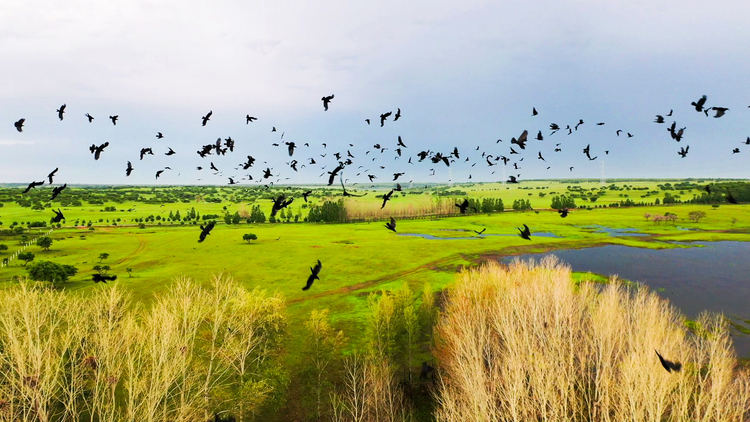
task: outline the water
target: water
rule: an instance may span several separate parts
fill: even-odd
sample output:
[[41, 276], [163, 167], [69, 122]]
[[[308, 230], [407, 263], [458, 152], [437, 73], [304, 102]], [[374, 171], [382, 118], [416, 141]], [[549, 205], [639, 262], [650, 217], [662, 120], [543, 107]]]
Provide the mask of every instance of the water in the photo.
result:
[[[573, 271], [613, 275], [633, 281], [643, 282], [653, 289], [665, 289], [656, 293], [667, 298], [687, 316], [693, 320], [704, 310], [720, 312], [734, 320], [738, 317], [746, 320], [750, 319], [750, 248], [750, 242], [723, 241], [719, 242], [695, 242], [691, 244], [699, 247], [654, 250], [616, 245], [612, 245], [576, 250], [560, 250], [552, 253], [520, 255], [521, 259], [533, 258], [537, 260], [548, 254], [553, 254], [572, 267]], [[750, 336], [742, 335], [733, 329], [733, 340], [739, 356], [750, 357]], [[509, 263], [515, 257], [503, 257], [500, 262]]]
[[[421, 237], [425, 239], [436, 240], [449, 240], [472, 239], [476, 239], [483, 238], [489, 236], [519, 236], [516, 234], [488, 234], [474, 235], [470, 237], [440, 237], [428, 234], [414, 233], [399, 233], [398, 236], [406, 236]], [[540, 232], [538, 233], [532, 233], [530, 237], [551, 237], [558, 238], [560, 237], [550, 232]], [[457, 230], [450, 230], [453, 231], [459, 231]]]
[[649, 234], [641, 233], [637, 233], [638, 229], [632, 228], [625, 228], [617, 229], [599, 225], [590, 225], [586, 226], [579, 226], [585, 228], [594, 228], [598, 229], [593, 233], [607, 233], [611, 236], [615, 237], [624, 236], [649, 236]]

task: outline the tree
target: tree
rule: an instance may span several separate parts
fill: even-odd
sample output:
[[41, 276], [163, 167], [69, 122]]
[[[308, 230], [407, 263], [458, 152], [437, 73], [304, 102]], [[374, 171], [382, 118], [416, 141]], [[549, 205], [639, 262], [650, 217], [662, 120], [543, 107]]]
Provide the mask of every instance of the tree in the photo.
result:
[[40, 261], [28, 267], [27, 270], [31, 279], [37, 281], [47, 281], [53, 284], [53, 288], [58, 282], [65, 282], [77, 273], [78, 269], [73, 266], [59, 264], [48, 261]]
[[0, 244], [0, 251], [3, 251], [8, 250], [8, 246], [4, 244]]
[[37, 245], [43, 248], [45, 251], [49, 251], [51, 246], [53, 242], [51, 238], [47, 236], [44, 236], [37, 239]]
[[644, 216], [647, 222], [652, 216], [652, 214], [648, 213], [645, 213]]
[[247, 233], [243, 235], [243, 240], [249, 243], [253, 240], [257, 240], [257, 235], [256, 235], [252, 233]]
[[702, 211], [692, 211], [694, 212], [690, 212], [688, 218], [692, 221], [696, 223], [698, 223], [701, 218], [705, 218], [706, 217], [706, 213]]
[[129, 277], [133, 278], [132, 277], [132, 268], [128, 268], [130, 267], [126, 268], [126, 272], [128, 273]]
[[97, 271], [100, 275], [106, 275], [109, 270], [111, 269], [109, 265], [99, 266], [101, 265], [97, 265], [93, 267], [93, 270]]
[[100, 253], [98, 258], [100, 263], [104, 260], [108, 259], [109, 256], [111, 256], [107, 253]]
[[323, 400], [322, 393], [327, 390], [331, 383], [331, 372], [328, 368], [330, 364], [336, 360], [346, 340], [343, 331], [336, 331], [330, 324], [327, 308], [322, 310], [313, 310], [309, 320], [304, 323], [305, 329], [306, 358], [310, 372], [316, 395], [316, 412], [318, 420], [322, 418]]
[[30, 252], [23, 252], [18, 255], [18, 259], [25, 261], [24, 266], [35, 259], [35, 254]]

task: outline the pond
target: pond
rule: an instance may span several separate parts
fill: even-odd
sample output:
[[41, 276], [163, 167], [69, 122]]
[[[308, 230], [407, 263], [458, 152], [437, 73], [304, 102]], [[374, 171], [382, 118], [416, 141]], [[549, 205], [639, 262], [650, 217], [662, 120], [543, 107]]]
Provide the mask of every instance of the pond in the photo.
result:
[[[425, 239], [436, 240], [447, 240], [476, 239], [483, 238], [489, 236], [518, 236], [518, 234], [486, 234], [486, 233], [479, 235], [475, 233], [469, 237], [441, 237], [428, 234], [416, 233], [399, 233], [398, 236], [406, 236], [421, 237]], [[538, 233], [532, 233], [530, 237], [549, 237], [558, 238], [560, 237], [550, 232], [540, 232]], [[453, 231], [459, 231], [457, 230], [450, 230]]]
[[588, 229], [593, 228], [598, 229], [593, 233], [606, 233], [610, 235], [615, 237], [622, 236], [649, 236], [649, 234], [643, 233], [637, 233], [638, 229], [632, 228], [623, 228], [617, 229], [599, 225], [589, 225], [585, 226], [577, 226], [579, 227]]
[[[554, 254], [578, 272], [590, 272], [605, 275], [617, 275], [628, 280], [642, 282], [675, 305], [689, 318], [694, 319], [703, 311], [722, 312], [733, 321], [750, 320], [750, 242], [723, 241], [719, 242], [692, 242], [695, 247], [655, 250], [617, 245], [611, 245], [575, 250], [561, 250], [549, 253], [520, 255], [521, 259], [533, 258], [537, 260], [548, 254]], [[739, 356], [750, 357], [750, 337], [732, 329], [733, 340]], [[516, 257], [502, 257], [500, 261], [507, 264]]]

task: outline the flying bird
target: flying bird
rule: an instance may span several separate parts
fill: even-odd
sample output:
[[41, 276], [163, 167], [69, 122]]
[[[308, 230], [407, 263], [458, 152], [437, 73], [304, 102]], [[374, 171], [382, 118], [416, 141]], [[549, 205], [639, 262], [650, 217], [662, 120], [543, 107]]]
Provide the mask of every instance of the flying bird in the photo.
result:
[[285, 142], [285, 143], [288, 147], [288, 152], [290, 157], [292, 156], [296, 147], [295, 143], [293, 142]]
[[538, 114], [537, 110], [536, 110], [534, 106], [532, 109], [532, 116], [537, 116]]
[[[250, 114], [246, 115], [246, 124], [248, 124], [256, 120], [259, 120], [255, 117], [251, 116], [249, 115]], [[205, 122], [204, 125], [205, 127]]]
[[132, 174], [133, 169], [132, 165], [130, 161], [128, 161], [126, 171], [126, 176], [130, 176], [131, 172]]
[[15, 127], [18, 132], [23, 132], [23, 127], [25, 120], [25, 118], [22, 118], [17, 121], [14, 124]]
[[659, 352], [655, 350], [656, 353], [659, 359], [661, 364], [665, 369], [666, 371], [671, 373], [673, 371], [678, 372], [680, 371], [682, 366], [681, 363], [677, 362], [672, 362], [663, 358], [661, 354], [659, 354]]
[[102, 282], [106, 284], [108, 280], [109, 281], [113, 281], [117, 279], [117, 276], [115, 275], [110, 276], [98, 274], [93, 274], [92, 276], [92, 280], [96, 283]]
[[561, 208], [563, 209], [558, 209], [558, 211], [557, 212], [561, 215], [559, 216], [563, 218], [567, 217], [569, 213], [569, 209], [565, 208]]
[[203, 242], [213, 229], [216, 223], [212, 219], [205, 227], [202, 225], [200, 226], [201, 232], [198, 243], [202, 243]]
[[157, 132], [156, 138], [158, 139], [162, 139], [164, 137], [162, 133], [163, 132]]
[[109, 116], [109, 117], [111, 120], [113, 124], [113, 125], [117, 125], [116, 124], [117, 119], [118, 121], [119, 115], [115, 115], [113, 116]]
[[516, 176], [510, 175], [508, 181], [507, 179], [507, 183], [520, 183], [517, 180]]
[[176, 153], [171, 147], [167, 147], [169, 148], [169, 151], [164, 155], [169, 156], [176, 154]]
[[479, 235], [483, 234], [486, 230], [486, 228], [484, 228], [480, 231], [478, 231], [474, 230], [474, 232], [478, 235]]
[[334, 98], [334, 95], [329, 95], [331, 96], [323, 96], [321, 100], [323, 101], [324, 111], [327, 111], [329, 106], [330, 101]]
[[529, 227], [525, 224], [523, 224], [524, 228], [523, 231], [521, 228], [517, 228], [519, 231], [519, 236], [527, 240], [531, 240], [530, 237], [530, 231]]
[[53, 188], [53, 191], [52, 196], [50, 199], [50, 201], [54, 200], [67, 186], [67, 184], [64, 184], [64, 185], [57, 187]]
[[36, 186], [40, 186], [44, 184], [44, 180], [40, 181], [42, 182], [38, 182], [32, 181], [22, 193], [24, 194], [30, 191], [30, 189], [34, 188], [35, 190]]
[[59, 208], [58, 209], [57, 211], [53, 210], [52, 210], [55, 215], [51, 220], [52, 223], [58, 223], [66, 218], [64, 216], [63, 214]]
[[53, 184], [53, 178], [59, 169], [59, 167], [55, 169], [50, 173], [49, 173], [47, 177], [49, 181], [49, 184]]
[[140, 160], [144, 160], [143, 159], [146, 154], [150, 155], [154, 155], [152, 148], [142, 148], [140, 151]]
[[454, 204], [455, 206], [459, 208], [461, 214], [465, 214], [468, 207], [469, 207], [469, 203], [468, 199], [464, 199], [462, 203], [460, 204]]
[[586, 148], [583, 149], [583, 151], [588, 158], [590, 160], [594, 160], [598, 157], [591, 158], [590, 153], [590, 144], [588, 144]]
[[95, 161], [99, 159], [101, 154], [105, 148], [109, 145], [109, 142], [105, 142], [105, 143], [98, 146], [94, 144], [91, 145], [89, 149], [92, 154], [94, 154]]
[[371, 122], [370, 123], [370, 119], [365, 119], [366, 122], [369, 126]]
[[392, 112], [388, 112], [380, 115], [381, 127], [383, 127], [385, 122], [387, 118], [391, 116]]
[[732, 195], [730, 191], [726, 188], [727, 191], [726, 198], [728, 202], [733, 204], [737, 204], [738, 202]]
[[397, 233], [396, 228], [396, 220], [392, 217], [390, 217], [390, 222], [385, 224], [385, 227], [395, 233]]
[[93, 122], [94, 118], [93, 116], [92, 116], [88, 113], [86, 113], [85, 116], [88, 119], [89, 123]]
[[156, 172], [156, 178], [157, 180], [160, 176], [165, 170], [160, 170]]
[[390, 200], [392, 195], [394, 192], [394, 190], [392, 190], [387, 194], [385, 194], [381, 197], [383, 197], [383, 202], [381, 208], [382, 209], [384, 208], [387, 202], [388, 201]]
[[314, 192], [311, 190], [308, 191], [303, 193], [303, 198], [306, 203], [308, 202], [308, 196]]
[[687, 154], [689, 149], [689, 145], [686, 147], [682, 147], [678, 154], [679, 155], [684, 159]]
[[656, 115], [656, 119], [653, 121], [656, 123], [662, 124], [665, 123], [664, 117], [660, 115]]
[[707, 99], [706, 95], [704, 95], [696, 102], [690, 102], [692, 103], [690, 104], [694, 106], [696, 111], [699, 112], [703, 111], [703, 107]]
[[278, 197], [272, 199], [273, 203], [272, 210], [270, 216], [273, 217], [277, 214], [277, 212], [284, 208], [285, 208], [293, 202], [294, 198], [289, 198], [287, 201], [286, 198], [283, 194]]
[[712, 111], [713, 109], [716, 113], [714, 116], [714, 118], [718, 118], [722, 117], [725, 113], [725, 112], [729, 110], [728, 108], [720, 107], [712, 107]]
[[313, 267], [310, 268], [311, 272], [310, 276], [309, 276], [305, 286], [301, 289], [305, 291], [308, 290], [316, 279], [319, 280], [319, 274], [322, 268], [322, 264], [320, 260], [317, 260], [317, 264]]
[[202, 117], [202, 126], [206, 126], [207, 122], [209, 121], [212, 114], [212, 110], [210, 110], [206, 115]]
[[[407, 147], [403, 142], [401, 136], [398, 136], [398, 140], [397, 145], [404, 148], [408, 148]], [[750, 137], [747, 138], [750, 140]]]
[[66, 106], [66, 104], [63, 104], [60, 108], [56, 110], [58, 114], [59, 120], [61, 121], [63, 120]]
[[401, 113], [400, 108], [397, 108], [397, 111], [394, 117], [394, 122], [398, 120], [401, 116]]

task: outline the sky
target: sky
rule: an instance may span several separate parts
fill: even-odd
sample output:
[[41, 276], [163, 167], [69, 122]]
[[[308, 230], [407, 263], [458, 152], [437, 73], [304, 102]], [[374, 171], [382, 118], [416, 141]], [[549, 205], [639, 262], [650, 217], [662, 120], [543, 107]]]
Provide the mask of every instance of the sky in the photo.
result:
[[[521, 174], [518, 180], [552, 178], [628, 178], [749, 178], [750, 88], [750, 9], [745, 1], [615, 0], [380, 1], [376, 2], [282, 0], [270, 2], [220, 1], [46, 1], [2, 0], [0, 12], [0, 183], [30, 183], [59, 167], [55, 184], [226, 184], [230, 176], [251, 187], [257, 183], [327, 183], [327, 173], [338, 164], [332, 153], [350, 151], [356, 158], [343, 172], [348, 184], [368, 185], [367, 174], [389, 183], [394, 172], [406, 173], [398, 181], [431, 182], [499, 181], [511, 174]], [[236, 151], [200, 158], [196, 152], [202, 145], [232, 136]], [[418, 161], [416, 154], [424, 149], [448, 155], [457, 146], [460, 156], [449, 166]], [[707, 94], [707, 105], [730, 108], [722, 118], [706, 117], [690, 105]], [[509, 156], [510, 140], [526, 130], [530, 133], [527, 149]], [[571, 136], [564, 129], [550, 136], [549, 123], [574, 126], [582, 118], [584, 122]], [[683, 141], [676, 143], [665, 129], [674, 121], [685, 130]], [[481, 153], [512, 158], [508, 165], [488, 166]], [[97, 162], [89, 151], [89, 145], [110, 142]], [[380, 128], [379, 114], [400, 109], [403, 116], [395, 122], [392, 115]], [[250, 170], [234, 169], [250, 155], [257, 160]], [[398, 135], [407, 146], [398, 160], [395, 152]], [[149, 147], [157, 154], [139, 160], [139, 149]], [[321, 97], [334, 94], [329, 110], [324, 112]], [[287, 154], [286, 140], [298, 145], [293, 157]], [[200, 120], [210, 109], [214, 114], [204, 128]], [[56, 109], [67, 104], [63, 122], [58, 119]], [[666, 115], [667, 124], [654, 123], [655, 114]], [[682, 159], [676, 152], [689, 144], [689, 155]], [[273, 178], [261, 179], [264, 168], [271, 167]], [[26, 118], [22, 134], [12, 123]], [[129, 178], [124, 174], [128, 160], [135, 169]], [[298, 173], [285, 164], [296, 158]], [[589, 143], [593, 161], [581, 151]], [[389, 149], [381, 153], [372, 148], [375, 143]], [[157, 181], [155, 171], [170, 166]], [[246, 114], [259, 119], [246, 125]], [[107, 117], [119, 115], [116, 127]], [[208, 171], [211, 161], [221, 172]], [[533, 139], [541, 129], [544, 141]], [[163, 155], [171, 147], [177, 155]], [[89, 124], [86, 112], [96, 118]]]

